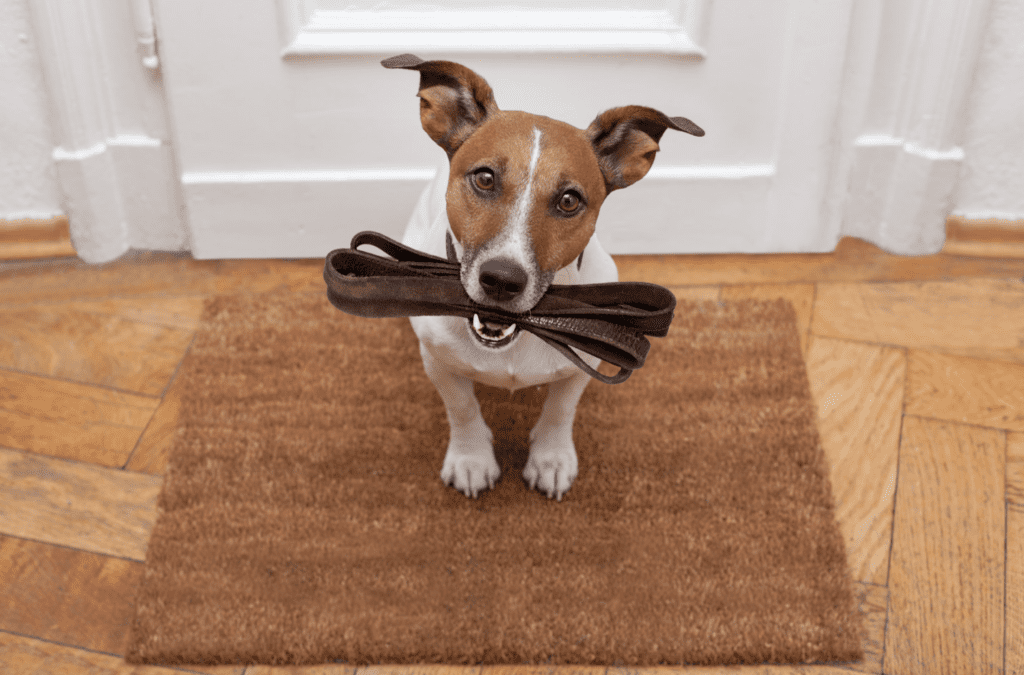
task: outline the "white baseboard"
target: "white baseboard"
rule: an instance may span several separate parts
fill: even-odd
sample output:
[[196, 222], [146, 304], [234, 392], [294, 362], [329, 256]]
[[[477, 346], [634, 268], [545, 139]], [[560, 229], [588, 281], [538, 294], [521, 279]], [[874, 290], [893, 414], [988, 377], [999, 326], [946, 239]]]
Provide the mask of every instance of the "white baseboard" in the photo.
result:
[[[199, 259], [254, 257], [321, 258], [334, 248], [347, 247], [352, 236], [361, 230], [375, 230], [397, 239], [401, 238], [416, 201], [433, 176], [434, 168], [407, 167], [403, 168], [307, 172], [227, 172], [186, 174], [182, 181], [192, 235], [192, 254]], [[645, 179], [625, 190], [614, 192], [603, 205], [597, 231], [608, 252], [621, 254], [646, 253], [764, 252], [762, 238], [750, 238], [750, 226], [761, 219], [774, 174], [771, 165], [712, 167], [655, 167]]]

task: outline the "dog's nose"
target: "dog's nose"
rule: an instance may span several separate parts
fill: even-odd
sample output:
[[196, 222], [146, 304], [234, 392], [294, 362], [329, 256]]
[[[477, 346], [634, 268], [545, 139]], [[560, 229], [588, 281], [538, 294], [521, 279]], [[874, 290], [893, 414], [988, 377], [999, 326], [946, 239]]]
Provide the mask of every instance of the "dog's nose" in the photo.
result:
[[483, 263], [480, 270], [479, 281], [486, 295], [491, 299], [497, 301], [507, 301], [516, 297], [524, 290], [527, 280], [527, 275], [524, 269], [513, 261], [503, 258], [497, 258]]

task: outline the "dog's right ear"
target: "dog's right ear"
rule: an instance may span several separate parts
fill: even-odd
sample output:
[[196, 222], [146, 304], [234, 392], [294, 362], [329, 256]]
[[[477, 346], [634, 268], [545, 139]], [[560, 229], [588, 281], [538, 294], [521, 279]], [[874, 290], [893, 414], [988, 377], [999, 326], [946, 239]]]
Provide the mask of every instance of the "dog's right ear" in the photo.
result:
[[424, 61], [412, 54], [405, 54], [385, 59], [381, 63], [384, 67], [416, 70], [420, 72], [419, 90], [421, 123], [427, 134], [444, 149], [450, 159], [462, 144], [485, 120], [488, 116], [499, 111], [492, 90], [485, 80], [467, 67], [450, 61]]

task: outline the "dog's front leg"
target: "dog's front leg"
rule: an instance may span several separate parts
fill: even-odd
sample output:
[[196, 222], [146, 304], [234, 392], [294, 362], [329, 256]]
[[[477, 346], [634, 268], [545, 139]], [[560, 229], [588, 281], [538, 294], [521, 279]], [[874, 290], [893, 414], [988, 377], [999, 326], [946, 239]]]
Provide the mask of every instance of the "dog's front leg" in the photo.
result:
[[559, 500], [570, 488], [578, 473], [578, 462], [573, 439], [573, 427], [577, 406], [584, 390], [590, 380], [590, 376], [582, 372], [577, 372], [569, 378], [551, 383], [549, 387], [548, 395], [537, 423], [530, 434], [531, 445], [523, 476], [529, 486]]
[[421, 352], [426, 373], [437, 389], [444, 403], [450, 428], [450, 438], [441, 473], [442, 481], [469, 496], [476, 498], [480, 491], [494, 487], [495, 482], [500, 478], [501, 472], [493, 452], [492, 433], [483, 418], [473, 388], [473, 382], [468, 378], [450, 371], [435, 359], [426, 348], [421, 345]]

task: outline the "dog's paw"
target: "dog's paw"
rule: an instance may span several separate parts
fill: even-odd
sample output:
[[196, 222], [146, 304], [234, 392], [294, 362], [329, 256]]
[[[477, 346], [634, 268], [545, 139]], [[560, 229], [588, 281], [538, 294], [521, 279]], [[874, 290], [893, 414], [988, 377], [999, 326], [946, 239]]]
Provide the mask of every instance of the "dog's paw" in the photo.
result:
[[455, 455], [449, 452], [446, 456], [442, 467], [441, 478], [445, 485], [450, 485], [467, 496], [476, 498], [480, 492], [486, 489], [493, 489], [495, 484], [501, 476], [501, 470], [493, 455], [488, 456], [470, 455]]
[[578, 469], [578, 463], [575, 450], [572, 446], [553, 449], [540, 449], [535, 446], [531, 449], [526, 466], [523, 472], [523, 477], [530, 489], [535, 489], [546, 494], [548, 498], [556, 498], [559, 502], [562, 497], [571, 487], [577, 475]]

